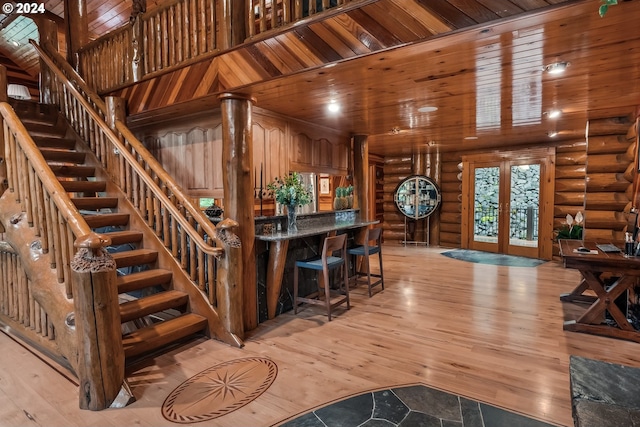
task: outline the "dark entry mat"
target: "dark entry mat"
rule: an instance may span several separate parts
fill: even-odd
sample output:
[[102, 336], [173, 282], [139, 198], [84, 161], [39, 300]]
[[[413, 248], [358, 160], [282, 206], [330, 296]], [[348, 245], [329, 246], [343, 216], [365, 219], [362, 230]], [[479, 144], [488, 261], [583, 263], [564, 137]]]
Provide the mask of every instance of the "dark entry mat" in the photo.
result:
[[485, 264], [519, 267], [535, 267], [547, 261], [536, 259], [510, 255], [501, 254], [465, 249], [456, 249], [450, 251], [442, 252], [442, 255], [455, 259], [471, 262]]

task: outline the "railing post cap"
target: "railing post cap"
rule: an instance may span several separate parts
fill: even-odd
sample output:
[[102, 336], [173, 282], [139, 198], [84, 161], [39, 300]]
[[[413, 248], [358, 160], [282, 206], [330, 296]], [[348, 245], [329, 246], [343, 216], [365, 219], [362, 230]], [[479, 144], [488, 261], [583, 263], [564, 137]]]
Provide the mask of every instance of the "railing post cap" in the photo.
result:
[[111, 239], [103, 235], [96, 233], [92, 233], [78, 237], [74, 243], [74, 247], [78, 248], [97, 249], [111, 244]]

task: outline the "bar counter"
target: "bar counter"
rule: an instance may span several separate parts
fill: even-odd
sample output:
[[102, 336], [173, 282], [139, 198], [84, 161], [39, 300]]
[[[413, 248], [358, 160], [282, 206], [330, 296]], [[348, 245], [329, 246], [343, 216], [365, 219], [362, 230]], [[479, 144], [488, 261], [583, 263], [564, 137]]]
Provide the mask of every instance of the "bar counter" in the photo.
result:
[[[295, 261], [321, 254], [323, 238], [341, 231], [348, 231], [350, 239], [362, 228], [380, 222], [360, 219], [358, 210], [322, 212], [298, 216], [298, 231], [288, 232], [286, 228], [286, 216], [256, 218], [256, 249], [259, 313], [261, 321], [274, 318], [278, 314], [292, 308], [291, 299], [294, 267]], [[316, 288], [314, 276], [306, 280], [302, 280], [301, 284], [306, 282], [309, 293]], [[263, 227], [264, 223], [272, 225], [272, 231], [263, 233]], [[281, 231], [277, 231], [277, 222], [281, 223]]]

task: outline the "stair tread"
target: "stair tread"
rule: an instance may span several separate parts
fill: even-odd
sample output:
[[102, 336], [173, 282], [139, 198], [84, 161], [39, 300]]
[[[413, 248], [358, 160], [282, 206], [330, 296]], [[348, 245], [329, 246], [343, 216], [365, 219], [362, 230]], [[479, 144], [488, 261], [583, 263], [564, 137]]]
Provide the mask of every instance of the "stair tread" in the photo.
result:
[[106, 181], [71, 181], [61, 180], [60, 182], [65, 191], [70, 192], [102, 192], [106, 190]]
[[167, 290], [169, 291], [159, 292], [148, 296], [133, 300], [120, 304], [120, 311], [122, 323], [170, 309], [174, 309], [185, 306], [188, 301], [188, 294], [177, 290]]
[[113, 258], [116, 263], [117, 268], [127, 267], [131, 266], [148, 264], [156, 261], [158, 253], [154, 250], [146, 249], [134, 249], [132, 250], [114, 253], [111, 254]]
[[83, 215], [84, 219], [91, 228], [96, 228], [108, 226], [118, 226], [127, 225], [129, 220], [129, 214], [125, 213], [101, 213], [97, 214], [87, 214]]
[[80, 164], [84, 163], [86, 155], [84, 152], [79, 152], [75, 151], [44, 148], [40, 149], [43, 156], [47, 161], [62, 162], [66, 162]]
[[91, 210], [96, 210], [106, 208], [116, 208], [118, 205], [118, 197], [73, 197], [72, 201], [78, 209]]
[[65, 149], [70, 150], [75, 148], [76, 143], [75, 139], [60, 137], [44, 136], [38, 135], [32, 136], [32, 137], [37, 146], [41, 148], [52, 148]]
[[192, 313], [188, 313], [174, 319], [159, 322], [127, 334], [123, 336], [123, 343], [125, 354], [127, 358], [139, 355], [159, 348], [200, 331], [206, 328], [208, 322], [206, 318], [197, 314]]
[[116, 281], [119, 293], [124, 293], [152, 286], [165, 284], [171, 281], [173, 275], [171, 271], [162, 269], [153, 269], [117, 277]]
[[81, 178], [91, 177], [95, 175], [95, 167], [91, 166], [73, 165], [69, 165], [49, 164], [49, 166], [53, 172], [57, 177], [83, 177]]
[[141, 241], [143, 237], [143, 233], [138, 231], [132, 230], [121, 230], [123, 231], [118, 231], [103, 233], [99, 233], [110, 238], [112, 246], [120, 245], [128, 243], [136, 243]]

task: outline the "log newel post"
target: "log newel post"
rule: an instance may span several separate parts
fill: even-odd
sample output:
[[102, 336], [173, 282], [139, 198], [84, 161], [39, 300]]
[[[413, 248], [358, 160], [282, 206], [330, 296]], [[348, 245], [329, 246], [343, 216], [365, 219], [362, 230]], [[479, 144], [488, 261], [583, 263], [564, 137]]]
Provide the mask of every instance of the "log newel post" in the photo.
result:
[[235, 233], [238, 227], [237, 222], [228, 218], [222, 221], [216, 226], [217, 234], [216, 238], [224, 250], [224, 254], [217, 260], [216, 292], [218, 313], [225, 328], [232, 333], [244, 340], [243, 303], [243, 291], [242, 250], [240, 238]]
[[[40, 58], [40, 80], [39, 84], [40, 90], [40, 102], [49, 104], [54, 103], [57, 101], [56, 95], [57, 89], [54, 84], [53, 76], [42, 58]], [[40, 45], [48, 54], [50, 50], [58, 50], [57, 24], [53, 21], [48, 19], [43, 18], [39, 20], [38, 28], [39, 32]]]
[[[7, 174], [5, 158], [4, 126], [1, 114], [0, 117], [0, 197], [8, 187]], [[0, 65], [0, 102], [8, 102], [7, 89], [7, 71], [5, 66]], [[2, 225], [0, 222], [0, 233], [5, 232]]]
[[242, 255], [243, 285], [243, 322], [246, 330], [254, 329], [258, 323], [257, 285], [256, 274], [254, 205], [252, 173], [253, 167], [252, 110], [253, 99], [243, 95], [225, 93], [221, 95], [222, 135], [223, 144], [222, 159], [225, 217], [234, 218], [238, 223], [238, 234], [242, 243], [241, 251]]
[[[105, 99], [107, 110], [106, 122], [109, 126], [120, 139], [122, 142], [123, 139], [116, 127], [116, 122], [119, 121], [126, 124], [126, 99], [118, 97], [108, 96]], [[118, 154], [110, 150], [107, 156], [108, 161], [108, 165], [107, 169], [112, 181], [117, 183], [119, 179], [120, 175], [119, 169]]]
[[353, 138], [353, 163], [354, 185], [354, 208], [360, 208], [360, 217], [365, 220], [372, 219], [368, 203], [367, 202], [369, 195], [369, 162], [368, 139], [366, 135], [355, 135]]
[[121, 329], [118, 295], [116, 281], [116, 264], [110, 254], [103, 247], [111, 243], [109, 239], [97, 234], [92, 233], [78, 238], [74, 245], [78, 250], [71, 263], [74, 300], [75, 322], [78, 351], [79, 404], [81, 409], [98, 410], [106, 409], [114, 402], [124, 384], [124, 369], [125, 363]]

